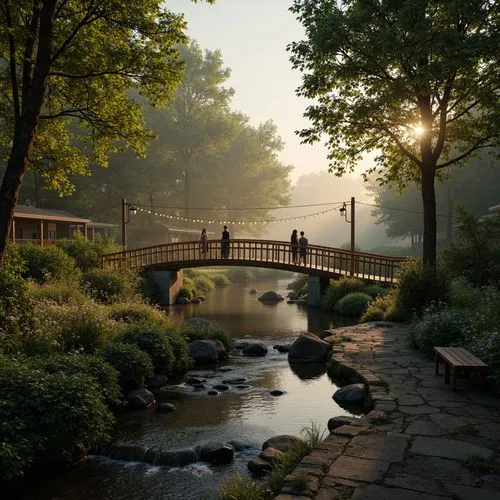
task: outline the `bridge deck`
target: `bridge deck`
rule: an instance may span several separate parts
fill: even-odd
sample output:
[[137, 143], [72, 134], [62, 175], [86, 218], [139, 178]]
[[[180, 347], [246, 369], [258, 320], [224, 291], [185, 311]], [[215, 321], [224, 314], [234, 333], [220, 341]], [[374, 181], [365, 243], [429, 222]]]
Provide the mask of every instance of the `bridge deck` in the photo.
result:
[[333, 278], [350, 275], [370, 281], [390, 283], [396, 282], [397, 271], [404, 258], [384, 256], [363, 252], [352, 253], [348, 250], [314, 245], [308, 245], [305, 265], [293, 263], [290, 243], [279, 241], [240, 239], [230, 240], [229, 257], [222, 259], [221, 254], [221, 241], [209, 241], [208, 252], [202, 253], [199, 241], [171, 243], [110, 254], [102, 256], [102, 267], [107, 268], [119, 268], [123, 267], [157, 269], [176, 269], [211, 266], [246, 266], [274, 268]]

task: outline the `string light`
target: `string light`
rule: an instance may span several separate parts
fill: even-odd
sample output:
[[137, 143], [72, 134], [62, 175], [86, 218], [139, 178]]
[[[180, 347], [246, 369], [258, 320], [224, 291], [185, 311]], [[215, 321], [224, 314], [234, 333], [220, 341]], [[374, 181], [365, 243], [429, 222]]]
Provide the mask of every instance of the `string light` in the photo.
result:
[[219, 224], [228, 225], [226, 224], [239, 225], [265, 224], [283, 222], [290, 222], [296, 220], [303, 220], [326, 214], [337, 210], [337, 208], [333, 208], [303, 216], [292, 217], [268, 220], [255, 221], [251, 220], [220, 220], [212, 219], [208, 220], [191, 218], [171, 215], [152, 211], [141, 207], [137, 207], [138, 211], [159, 217], [163, 217], [172, 220], [196, 223]]

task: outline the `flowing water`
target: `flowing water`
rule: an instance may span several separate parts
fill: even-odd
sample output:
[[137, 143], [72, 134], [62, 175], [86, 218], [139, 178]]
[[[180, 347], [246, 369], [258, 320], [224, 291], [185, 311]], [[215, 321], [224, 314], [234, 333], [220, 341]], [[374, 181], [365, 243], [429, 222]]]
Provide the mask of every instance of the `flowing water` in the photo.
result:
[[[223, 367], [191, 371], [189, 375], [206, 378], [207, 387], [234, 377], [246, 377], [248, 387], [239, 389], [234, 386], [214, 398], [180, 382], [157, 395], [158, 402], [172, 402], [177, 409], [169, 414], [156, 413], [154, 409], [118, 415], [115, 443], [174, 450], [190, 448], [211, 441], [236, 441], [245, 446], [229, 465], [213, 466], [200, 462], [182, 467], [152, 466], [145, 463], [119, 461], [100, 456], [90, 456], [65, 473], [34, 479], [24, 492], [16, 494], [16, 498], [72, 500], [105, 499], [157, 500], [164, 499], [215, 499], [222, 480], [231, 473], [248, 474], [247, 461], [259, 454], [263, 442], [274, 435], [289, 434], [300, 436], [301, 430], [314, 424], [323, 431], [330, 417], [348, 414], [334, 403], [332, 396], [336, 389], [326, 374], [324, 365], [306, 365], [290, 367], [286, 356], [273, 349], [276, 344], [292, 342], [300, 333], [307, 331], [315, 333], [343, 324], [339, 319], [318, 310], [282, 302], [271, 305], [261, 303], [257, 298], [261, 294], [251, 295], [247, 286], [235, 285], [208, 291], [206, 301], [198, 305], [174, 306], [167, 309], [169, 315], [179, 324], [189, 317], [201, 317], [214, 320], [230, 332], [235, 339], [255, 340], [268, 346], [269, 354], [262, 358], [247, 358], [236, 353]], [[273, 289], [285, 297], [287, 280], [254, 283], [261, 293]], [[270, 394], [274, 388], [284, 392], [277, 397]]]

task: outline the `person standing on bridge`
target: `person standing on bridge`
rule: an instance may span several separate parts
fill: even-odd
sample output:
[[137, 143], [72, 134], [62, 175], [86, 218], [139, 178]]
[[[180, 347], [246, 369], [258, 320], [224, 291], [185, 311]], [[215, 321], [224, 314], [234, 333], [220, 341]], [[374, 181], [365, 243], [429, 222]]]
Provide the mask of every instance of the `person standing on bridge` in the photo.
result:
[[201, 233], [200, 242], [200, 248], [201, 254], [203, 254], [207, 255], [208, 253], [208, 237], [207, 232], [205, 228], [203, 228]]
[[292, 261], [295, 265], [297, 263], [298, 245], [299, 247], [297, 231], [298, 230], [294, 229], [291, 235], [291, 253]]
[[221, 244], [221, 257], [227, 259], [229, 256], [229, 241], [230, 237], [226, 224], [222, 233]]
[[300, 261], [302, 263], [306, 266], [306, 258], [307, 252], [308, 240], [304, 235], [304, 231], [301, 231], [300, 234], [301, 236], [298, 242], [299, 243]]

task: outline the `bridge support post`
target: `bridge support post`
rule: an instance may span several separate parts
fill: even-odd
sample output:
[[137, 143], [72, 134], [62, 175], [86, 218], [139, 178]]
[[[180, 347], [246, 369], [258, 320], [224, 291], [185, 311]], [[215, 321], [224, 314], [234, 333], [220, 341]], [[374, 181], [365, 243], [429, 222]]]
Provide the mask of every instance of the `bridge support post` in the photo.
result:
[[171, 305], [175, 303], [179, 294], [179, 292], [182, 286], [183, 278], [183, 270], [171, 270], [167, 271], [155, 270], [151, 272], [153, 280], [158, 287], [160, 292], [160, 296], [158, 300], [160, 305]]
[[308, 285], [307, 306], [318, 307], [321, 305], [321, 300], [322, 296], [326, 291], [330, 283], [330, 280], [331, 279], [317, 276], [309, 276], [308, 281]]

